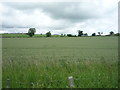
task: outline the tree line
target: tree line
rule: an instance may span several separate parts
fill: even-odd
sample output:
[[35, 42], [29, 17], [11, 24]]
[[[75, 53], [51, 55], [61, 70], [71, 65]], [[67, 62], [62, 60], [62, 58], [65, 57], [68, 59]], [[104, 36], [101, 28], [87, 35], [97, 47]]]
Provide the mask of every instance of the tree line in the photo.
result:
[[[77, 37], [88, 36], [88, 34], [87, 33], [83, 33], [83, 31], [82, 30], [78, 30], [78, 35], [66, 34], [68, 35], [64, 34], [61, 34], [61, 37], [67, 36], [70, 37]], [[31, 37], [35, 35], [36, 29], [34, 28], [30, 28], [28, 31], [27, 35], [29, 35]], [[114, 34], [114, 32], [112, 31], [108, 33], [110, 34], [105, 36], [113, 36], [111, 35], [119, 36], [120, 34], [118, 33]], [[91, 37], [92, 36], [100, 36], [104, 33], [102, 32], [98, 32], [98, 35], [95, 34], [97, 33], [92, 33]], [[46, 37], [51, 37], [51, 35], [52, 35], [50, 31], [46, 33]]]

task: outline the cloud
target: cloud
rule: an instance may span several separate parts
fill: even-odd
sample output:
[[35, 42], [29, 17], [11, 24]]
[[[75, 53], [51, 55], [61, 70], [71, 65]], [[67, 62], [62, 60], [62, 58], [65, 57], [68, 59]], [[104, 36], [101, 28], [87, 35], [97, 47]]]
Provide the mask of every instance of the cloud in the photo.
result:
[[[0, 12], [3, 14], [0, 14], [0, 17], [2, 17], [2, 24], [0, 24], [4, 30], [11, 32], [26, 32], [25, 28], [26, 29], [33, 27], [37, 28], [37, 33], [44, 33], [48, 31], [52, 31], [54, 33], [71, 33], [76, 34], [78, 29], [80, 29], [87, 33], [92, 34], [90, 33], [101, 31], [106, 33], [112, 30], [113, 31], [117, 32], [117, 12], [117, 4], [118, 0], [92, 0], [92, 3], [91, 0], [81, 0], [81, 2], [1, 2], [0, 5]], [[17, 29], [16, 31], [14, 30]]]
[[62, 19], [67, 20], [73, 22], [73, 21], [76, 22], [81, 22], [87, 19], [94, 18], [98, 18], [102, 16], [104, 12], [101, 12], [100, 8], [99, 10], [100, 6], [101, 5], [91, 2], [93, 3], [89, 3], [81, 2], [80, 3], [74, 2], [54, 2], [50, 3], [52, 2], [45, 3], [47, 2], [38, 3], [34, 3], [28, 2], [30, 3], [4, 3], [4, 5], [6, 5], [12, 8], [14, 8], [22, 11], [26, 13], [32, 14], [32, 11], [37, 9], [40, 10], [41, 10], [48, 15], [54, 19]]

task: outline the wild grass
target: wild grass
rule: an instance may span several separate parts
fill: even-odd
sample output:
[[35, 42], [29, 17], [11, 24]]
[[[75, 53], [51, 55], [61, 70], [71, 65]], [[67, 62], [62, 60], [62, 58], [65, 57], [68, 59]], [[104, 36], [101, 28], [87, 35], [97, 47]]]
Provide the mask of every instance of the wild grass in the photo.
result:
[[4, 89], [6, 86], [6, 82], [7, 78], [9, 78], [11, 82], [10, 88], [29, 88], [31, 87], [34, 88], [67, 88], [69, 87], [67, 78], [70, 76], [74, 76], [75, 88], [117, 88], [118, 86], [118, 68], [117, 64], [118, 60], [118, 38], [116, 37], [85, 37], [62, 38], [59, 37], [55, 38], [4, 38], [3, 41], [3, 78], [2, 76], [3, 81], [2, 84]]

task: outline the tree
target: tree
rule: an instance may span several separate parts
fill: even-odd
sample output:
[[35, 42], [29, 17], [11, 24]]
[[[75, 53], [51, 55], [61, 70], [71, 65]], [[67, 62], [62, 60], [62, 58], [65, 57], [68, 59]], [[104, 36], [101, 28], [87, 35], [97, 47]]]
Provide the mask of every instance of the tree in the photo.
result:
[[115, 33], [117, 34], [113, 34], [116, 36], [120, 36], [120, 33]]
[[66, 34], [63, 35], [66, 36]]
[[46, 33], [47, 38], [48, 37], [51, 37], [51, 32], [50, 31]]
[[100, 35], [104, 33], [102, 32], [98, 32], [99, 36], [102, 36]]
[[93, 33], [92, 36], [96, 36], [96, 33]]
[[89, 35], [86, 33], [82, 35], [87, 36]]
[[112, 31], [111, 30], [110, 35], [113, 35], [115, 33]]
[[98, 33], [101, 37], [101, 32], [99, 32]]
[[67, 34], [68, 37], [72, 37], [72, 34]]
[[103, 32], [100, 33], [103, 34]]
[[82, 37], [81, 36], [83, 35], [83, 31], [78, 30], [78, 36]]
[[35, 34], [36, 30], [35, 28], [30, 28], [28, 31], [28, 35], [31, 37]]
[[64, 37], [64, 35], [62, 33], [60, 37]]

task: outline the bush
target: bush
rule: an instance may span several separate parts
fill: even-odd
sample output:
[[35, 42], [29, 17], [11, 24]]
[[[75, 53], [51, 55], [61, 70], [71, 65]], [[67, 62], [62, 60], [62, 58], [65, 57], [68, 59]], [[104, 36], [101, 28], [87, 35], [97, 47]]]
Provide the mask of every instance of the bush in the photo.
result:
[[72, 37], [72, 34], [67, 34], [68, 37]]
[[92, 36], [96, 36], [96, 33], [93, 33]]
[[51, 37], [51, 32], [50, 31], [46, 33], [47, 38], [48, 37]]

